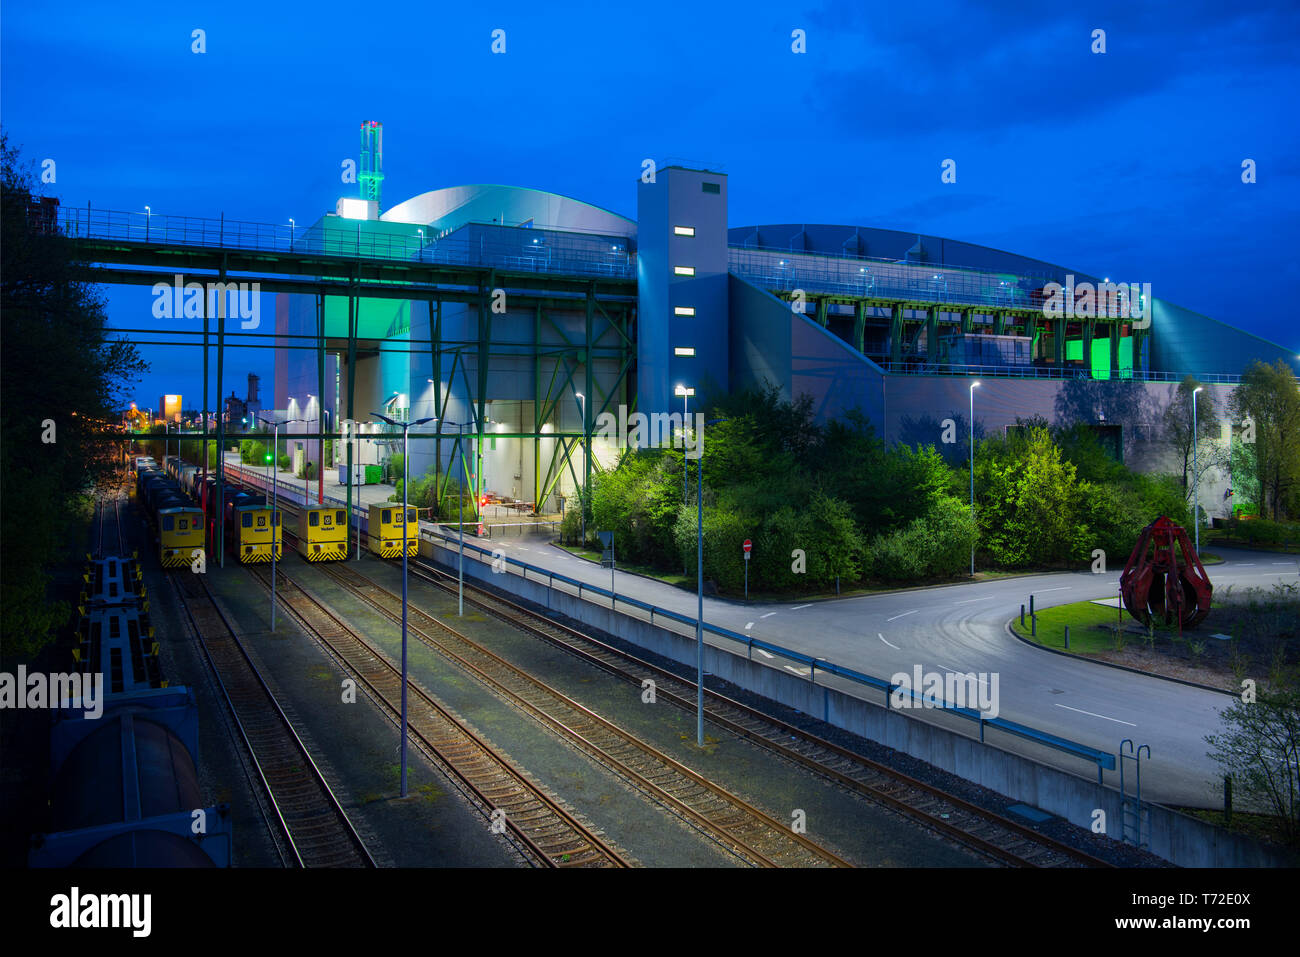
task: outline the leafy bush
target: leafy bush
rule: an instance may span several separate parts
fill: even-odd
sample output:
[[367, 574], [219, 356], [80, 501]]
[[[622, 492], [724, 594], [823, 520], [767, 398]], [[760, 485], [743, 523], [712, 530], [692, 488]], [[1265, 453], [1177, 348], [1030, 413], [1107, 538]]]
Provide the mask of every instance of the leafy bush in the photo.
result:
[[887, 581], [903, 581], [929, 577], [949, 577], [968, 570], [971, 546], [976, 537], [976, 525], [970, 514], [969, 505], [952, 496], [943, 496], [924, 517], [916, 519], [905, 528], [883, 534], [873, 541], [869, 550], [868, 567], [874, 577]]

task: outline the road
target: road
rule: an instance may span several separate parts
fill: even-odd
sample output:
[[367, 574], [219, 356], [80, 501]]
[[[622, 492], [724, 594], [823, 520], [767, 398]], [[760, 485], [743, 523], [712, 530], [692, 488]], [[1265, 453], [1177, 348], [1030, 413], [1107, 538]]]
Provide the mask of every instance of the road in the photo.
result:
[[[1007, 634], [1006, 625], [1033, 592], [1037, 608], [1117, 596], [1118, 569], [1107, 574], [1058, 573], [826, 600], [752, 605], [706, 597], [705, 621], [883, 678], [921, 666], [926, 671], [998, 675], [999, 716], [1106, 751], [1117, 752], [1124, 738], [1150, 746], [1151, 760], [1143, 763], [1142, 784], [1144, 799], [1193, 806], [1217, 806], [1222, 799], [1219, 772], [1208, 756], [1204, 736], [1220, 727], [1219, 712], [1232, 701], [1227, 695], [1043, 651]], [[1226, 563], [1207, 568], [1217, 594], [1232, 585], [1236, 593], [1247, 587], [1271, 588], [1276, 581], [1300, 582], [1300, 562], [1273, 554], [1218, 549]], [[475, 543], [504, 550], [507, 555], [607, 589], [610, 585], [610, 571], [564, 553], [541, 537], [507, 537]], [[617, 592], [693, 617], [696, 611], [695, 595], [630, 573], [615, 573]], [[1091, 773], [1088, 763], [1009, 737], [998, 745], [1029, 754], [1076, 773]], [[808, 672], [773, 660], [799, 674]]]

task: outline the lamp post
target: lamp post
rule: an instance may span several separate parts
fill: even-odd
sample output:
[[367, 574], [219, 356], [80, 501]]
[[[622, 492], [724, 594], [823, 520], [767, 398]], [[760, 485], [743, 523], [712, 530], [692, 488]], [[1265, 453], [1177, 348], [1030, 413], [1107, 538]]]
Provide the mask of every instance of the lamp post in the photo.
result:
[[[271, 529], [272, 537], [271, 552], [272, 566], [271, 587], [272, 591], [271, 606], [271, 629], [273, 633], [276, 627], [277, 557], [277, 547], [280, 543], [281, 535], [281, 523], [277, 507], [278, 503], [278, 461], [273, 461], [272, 474], [272, 490]], [[278, 419], [273, 419], [268, 422], [273, 425], [273, 441], [272, 454], [273, 460], [278, 454]], [[305, 421], [300, 419], [286, 419], [284, 424]], [[216, 507], [221, 508], [224, 503], [218, 502]], [[269, 421], [259, 416], [260, 421], [267, 422]]]
[[575, 396], [580, 402], [583, 427], [584, 443], [584, 480], [583, 493], [580, 499], [580, 516], [581, 538], [580, 547], [585, 548], [586, 543], [585, 528], [585, 517], [587, 490], [585, 478], [587, 473], [586, 465], [589, 454], [587, 431], [587, 422], [585, 412], [585, 398], [583, 394], [575, 392]]
[[149, 236], [151, 216], [151, 207], [147, 205], [145, 206], [146, 214], [146, 242], [149, 242]]
[[[970, 396], [970, 419], [969, 423], [970, 433], [970, 505], [972, 521], [975, 522], [974, 477], [974, 444], [973, 421], [973, 393], [975, 388], [980, 386], [980, 382], [976, 380], [971, 385], [969, 390]], [[975, 573], [975, 545], [972, 538], [970, 564], [972, 579]]]
[[1197, 426], [1197, 394], [1203, 390], [1204, 386], [1198, 386], [1192, 393], [1193, 441], [1193, 465], [1194, 511], [1194, 549], [1199, 559], [1199, 486], [1197, 466], [1198, 433]]
[[289, 222], [291, 228], [290, 245], [290, 252], [293, 252], [294, 242], [294, 237], [296, 225], [294, 219], [290, 217]]
[[[684, 452], [685, 450], [685, 442], [688, 419], [688, 406], [689, 392], [684, 386], [678, 385], [677, 392], [683, 397], [683, 430]], [[684, 467], [684, 505], [689, 504], [686, 473], [687, 470]]]
[[703, 544], [702, 497], [703, 475], [702, 468], [703, 448], [701, 443], [700, 448], [700, 457], [697, 464], [697, 626], [696, 631], [697, 653], [697, 746], [702, 748], [704, 744], [703, 713], [703, 656], [704, 652], [703, 631]]
[[408, 533], [409, 522], [407, 511], [409, 480], [409, 430], [412, 425], [422, 425], [435, 420], [431, 417], [410, 422], [396, 420], [372, 411], [371, 415], [393, 426], [400, 426], [403, 431], [403, 462], [404, 470], [401, 520], [403, 529], [402, 546], [402, 678], [401, 701], [401, 774], [400, 797], [405, 798], [407, 794], [407, 650], [408, 616]]

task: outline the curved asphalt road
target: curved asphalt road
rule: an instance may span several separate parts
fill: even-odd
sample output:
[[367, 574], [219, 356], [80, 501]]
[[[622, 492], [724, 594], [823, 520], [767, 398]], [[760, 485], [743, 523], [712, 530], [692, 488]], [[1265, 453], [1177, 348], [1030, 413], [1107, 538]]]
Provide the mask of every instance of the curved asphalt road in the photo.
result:
[[[1005, 624], [1034, 593], [1036, 608], [1117, 596], [1118, 568], [1106, 574], [1060, 573], [819, 601], [748, 605], [706, 597], [705, 621], [882, 678], [920, 666], [924, 671], [998, 674], [999, 716], [1115, 754], [1126, 737], [1150, 746], [1151, 756], [1142, 766], [1142, 797], [1156, 802], [1219, 807], [1222, 797], [1217, 767], [1208, 757], [1204, 736], [1220, 727], [1219, 712], [1232, 701], [1227, 695], [1058, 655], [1031, 646], [1006, 633]], [[1300, 561], [1275, 554], [1216, 549], [1227, 561], [1206, 569], [1217, 593], [1233, 585], [1234, 591], [1300, 579]], [[480, 546], [500, 548], [511, 557], [608, 589], [611, 572], [563, 552], [539, 536], [475, 541]], [[640, 576], [616, 573], [616, 591], [694, 618], [696, 596]], [[1085, 776], [1096, 773], [1089, 762], [1000, 733], [995, 744]], [[923, 713], [969, 736], [975, 727], [965, 720]], [[854, 693], [880, 703], [880, 693], [858, 687]], [[807, 670], [773, 660], [770, 664], [805, 675]], [[1118, 773], [1107, 772], [1106, 782], [1118, 784]], [[822, 680], [818, 682], [847, 687], [836, 679]]]

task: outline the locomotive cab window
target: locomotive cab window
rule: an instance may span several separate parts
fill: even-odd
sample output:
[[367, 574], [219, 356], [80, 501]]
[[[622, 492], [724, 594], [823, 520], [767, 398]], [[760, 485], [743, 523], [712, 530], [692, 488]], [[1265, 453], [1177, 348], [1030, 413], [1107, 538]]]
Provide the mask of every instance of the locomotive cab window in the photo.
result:
[[386, 509], [382, 511], [382, 515], [381, 519], [383, 523], [391, 523], [392, 521], [391, 510]]
[[252, 528], [252, 520], [253, 516], [249, 513], [245, 513], [242, 517], [242, 526], [246, 528]]
[[416, 522], [416, 513], [414, 509], [407, 509], [407, 523]]
[[320, 525], [320, 516], [318, 512], [311, 512], [309, 515], [309, 525], [314, 527]]
[[163, 517], [162, 527], [164, 531], [172, 531], [174, 527], [174, 517], [169, 515]]
[[336, 524], [341, 525], [345, 523], [344, 511], [339, 509], [336, 513]]

